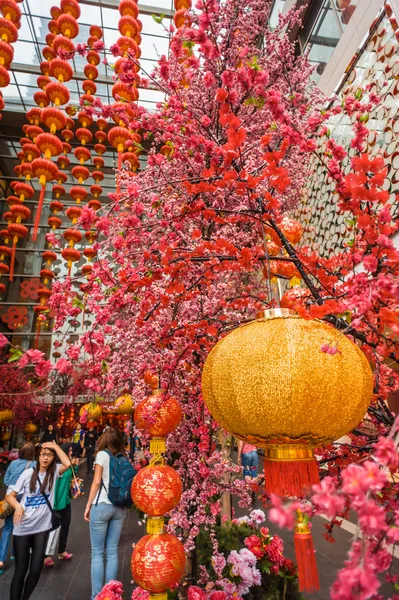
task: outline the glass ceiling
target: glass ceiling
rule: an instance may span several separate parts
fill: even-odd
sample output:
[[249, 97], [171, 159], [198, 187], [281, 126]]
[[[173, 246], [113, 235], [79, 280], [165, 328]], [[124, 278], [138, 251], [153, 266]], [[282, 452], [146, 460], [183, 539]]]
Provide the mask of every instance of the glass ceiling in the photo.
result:
[[[32, 97], [38, 89], [36, 80], [40, 72], [39, 65], [43, 61], [42, 50], [46, 44], [45, 37], [49, 33], [48, 24], [51, 18], [50, 13], [51, 7], [57, 4], [57, 0], [24, 0], [20, 6], [23, 12], [18, 40], [13, 46], [14, 50], [11, 83], [7, 88], [1, 88], [6, 105], [5, 110], [25, 111], [36, 105]], [[153, 0], [150, 6], [139, 1], [140, 13], [139, 17], [143, 24], [140, 61], [143, 71], [151, 72], [159, 56], [168, 53], [169, 39], [168, 33], [170, 17], [173, 13], [173, 0]], [[105, 45], [108, 49], [121, 36], [117, 28], [119, 17], [118, 0], [105, 0], [100, 5], [92, 0], [80, 0], [81, 15], [79, 19], [80, 34], [74, 39], [74, 43], [86, 43], [91, 25], [98, 24], [103, 28]], [[99, 77], [96, 81], [97, 87], [97, 96], [105, 103], [110, 102], [110, 88], [112, 84], [112, 71], [101, 62], [98, 66]], [[141, 89], [139, 104], [150, 109], [157, 102], [163, 99], [163, 94], [155, 90]], [[79, 98], [82, 93], [81, 86], [75, 78], [66, 84], [71, 94], [70, 104], [79, 104]], [[76, 78], [84, 81], [83, 69], [87, 58], [76, 56], [73, 62]], [[156, 23], [151, 14], [166, 14], [162, 24]], [[113, 57], [108, 57], [112, 64]]]

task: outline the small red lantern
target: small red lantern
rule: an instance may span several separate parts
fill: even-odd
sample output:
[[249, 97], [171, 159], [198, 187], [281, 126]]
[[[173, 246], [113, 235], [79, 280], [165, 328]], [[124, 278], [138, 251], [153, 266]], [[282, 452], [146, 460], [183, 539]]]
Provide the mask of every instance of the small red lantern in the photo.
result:
[[73, 42], [68, 38], [62, 35], [60, 35], [55, 37], [53, 43], [53, 47], [56, 53], [58, 54], [60, 49], [61, 50], [68, 53], [73, 53], [75, 49], [75, 46]]
[[49, 47], [50, 46], [45, 46], [42, 51], [42, 54], [45, 59], [45, 60], [50, 62], [52, 59], [56, 58], [57, 54], [54, 49]]
[[[136, 545], [132, 554], [131, 565], [132, 574], [135, 581], [140, 587], [155, 594], [161, 594], [166, 592], [170, 588], [178, 583], [184, 572], [185, 564], [185, 554], [183, 544], [174, 536], [170, 534], [158, 534], [154, 535], [147, 535], [140, 539]], [[167, 598], [167, 594], [163, 597], [159, 597], [159, 600], [163, 600]]]
[[70, 228], [66, 229], [63, 235], [63, 236], [69, 243], [71, 248], [76, 243], [77, 243], [81, 242], [82, 238], [82, 236], [81, 232], [76, 229], [75, 229]]
[[107, 136], [106, 132], [102, 131], [96, 131], [94, 135], [99, 143], [103, 143], [107, 138]]
[[56, 82], [50, 82], [46, 87], [46, 94], [49, 100], [58, 107], [67, 103], [70, 98], [70, 94], [68, 88], [60, 83]]
[[72, 224], [76, 224], [76, 223], [82, 212], [82, 208], [78, 206], [70, 206], [66, 211], [66, 215], [72, 222]]
[[61, 252], [63, 258], [67, 261], [68, 265], [68, 275], [70, 275], [71, 268], [73, 262], [76, 262], [80, 260], [81, 254], [78, 250], [74, 248], [66, 247]]
[[135, 171], [139, 168], [140, 164], [139, 160], [136, 154], [132, 152], [126, 152], [122, 154], [122, 163], [128, 162], [132, 171], [134, 172]]
[[[300, 281], [299, 279], [294, 278], [294, 286], [283, 294], [280, 304], [282, 308], [286, 308], [296, 310], [298, 306], [303, 306], [306, 300], [306, 299], [310, 298], [311, 294], [309, 290], [304, 288], [299, 287]], [[298, 281], [298, 287], [296, 284]]]
[[45, 158], [49, 159], [53, 156], [56, 156], [62, 153], [62, 144], [58, 137], [50, 133], [43, 133], [38, 135], [36, 139], [36, 144], [40, 151], [44, 154]]
[[133, 501], [137, 508], [146, 514], [152, 517], [159, 517], [172, 510], [176, 507], [180, 500], [182, 492], [182, 483], [179, 475], [174, 469], [166, 465], [151, 465], [139, 470], [134, 479], [133, 479], [131, 491]]
[[55, 35], [58, 35], [60, 32], [60, 30], [57, 23], [57, 20], [51, 19], [48, 24], [48, 28], [51, 33]]
[[98, 155], [103, 155], [106, 151], [106, 146], [100, 143], [94, 145], [94, 149]]
[[70, 188], [69, 192], [70, 196], [74, 199], [77, 204], [80, 204], [81, 201], [84, 201], [88, 194], [88, 191], [83, 187], [78, 186], [74, 186]]
[[48, 106], [50, 102], [45, 92], [43, 91], [37, 91], [33, 96], [33, 98], [36, 104], [41, 108], [47, 107]]
[[127, 15], [131, 16], [136, 19], [137, 19], [139, 12], [137, 4], [132, 0], [121, 0], [118, 7], [121, 16], [125, 16]]
[[67, 82], [71, 80], [73, 76], [73, 70], [70, 64], [66, 61], [59, 58], [54, 58], [50, 63], [50, 74], [54, 77], [60, 82]]
[[84, 146], [80, 146], [74, 149], [74, 155], [78, 161], [82, 164], [87, 161], [91, 159], [91, 155], [90, 151]]
[[37, 125], [41, 122], [41, 110], [38, 108], [33, 108], [27, 112], [26, 116], [30, 124]]
[[82, 83], [82, 88], [85, 93], [89, 95], [93, 95], [96, 93], [97, 89], [97, 88], [96, 84], [92, 81], [88, 79]]
[[[32, 162], [35, 158], [39, 158], [40, 156], [40, 151], [36, 144], [29, 143], [25, 143], [23, 147], [23, 153], [25, 158], [27, 162]], [[44, 134], [40, 134], [38, 135], [43, 135]], [[35, 138], [36, 140], [38, 136]]]
[[285, 261], [270, 261], [270, 271], [272, 275], [279, 275], [288, 279], [290, 279], [293, 277], [298, 277], [299, 274], [295, 265], [293, 262]]
[[27, 228], [23, 225], [18, 223], [10, 223], [8, 226], [8, 230], [12, 238], [13, 244], [12, 248], [12, 252], [10, 266], [10, 279], [11, 283], [13, 280], [14, 271], [15, 263], [16, 247], [18, 240], [27, 237], [29, 233]]
[[81, 12], [80, 7], [77, 1], [78, 0], [61, 0], [60, 6], [61, 8], [62, 13], [71, 15], [72, 16], [76, 19], [80, 18]]
[[117, 149], [118, 153], [118, 169], [122, 168], [121, 167], [122, 154], [125, 148], [126, 142], [130, 140], [131, 136], [130, 132], [125, 128], [116, 126], [110, 129], [108, 136], [108, 141], [113, 147]]
[[84, 68], [84, 73], [87, 79], [90, 80], [94, 80], [98, 78], [98, 70], [95, 66], [90, 64], [86, 64]]
[[53, 262], [57, 260], [57, 254], [54, 252], [49, 250], [45, 250], [47, 251], [43, 252], [43, 259], [48, 267]]
[[55, 134], [57, 130], [60, 130], [64, 128], [66, 124], [66, 118], [63, 112], [55, 107], [49, 107], [42, 110], [42, 120], [45, 125], [49, 128], [51, 133]]
[[139, 403], [135, 410], [134, 417], [136, 425], [139, 429], [142, 429], [149, 433], [151, 437], [150, 448], [152, 453], [158, 453], [165, 452], [165, 442], [164, 437], [173, 431], [177, 428], [182, 418], [182, 411], [179, 402], [172, 397], [162, 401], [162, 390], [153, 390], [153, 394]]
[[59, 30], [64, 36], [73, 39], [78, 36], [79, 30], [79, 26], [77, 20], [72, 16], [68, 14], [61, 14], [58, 18], [56, 23]]
[[290, 243], [297, 244], [300, 240], [302, 236], [303, 231], [302, 226], [299, 222], [286, 216], [284, 216], [281, 220], [278, 225], [281, 230]]
[[69, 129], [64, 129], [61, 131], [61, 135], [64, 140], [68, 143], [74, 138], [74, 133]]
[[113, 85], [112, 90], [112, 94], [114, 99], [118, 101], [121, 100], [128, 103], [132, 103], [138, 100], [138, 91], [136, 87], [131, 85], [126, 84], [121, 82], [118, 82]]
[[70, 166], [70, 162], [71, 162], [69, 158], [63, 154], [57, 158], [57, 164], [60, 169], [66, 169]]
[[51, 81], [49, 77], [44, 75], [42, 75], [38, 77], [37, 80], [38, 87], [44, 91], [46, 87]]
[[[98, 156], [94, 157], [93, 157], [92, 161], [96, 169], [99, 170], [103, 168], [105, 163], [104, 159], [102, 157]], [[94, 193], [93, 191], [92, 193]]]
[[84, 145], [91, 142], [93, 137], [93, 136], [89, 129], [85, 128], [81, 128], [77, 129], [75, 134], [77, 139]]
[[97, 25], [92, 25], [89, 30], [90, 36], [94, 37], [98, 39], [101, 39], [103, 35], [103, 32], [101, 28]]
[[11, 45], [3, 41], [0, 41], [0, 65], [4, 66], [7, 69], [9, 69], [12, 61], [13, 59], [14, 53], [13, 49]]
[[0, 32], [1, 40], [10, 44], [15, 43], [18, 38], [18, 30], [16, 26], [12, 21], [7, 19], [3, 17], [0, 17]]
[[53, 230], [59, 229], [61, 226], [62, 222], [60, 218], [56, 216], [50, 216], [48, 219], [48, 224], [51, 228]]
[[131, 37], [123, 36], [117, 40], [116, 44], [120, 49], [122, 54], [131, 54], [132, 56], [139, 57], [141, 53], [137, 44]]
[[98, 200], [94, 198], [88, 202], [89, 209], [90, 208], [91, 208], [96, 211], [100, 209], [101, 207], [101, 202]]
[[79, 184], [81, 184], [90, 176], [90, 172], [88, 168], [80, 165], [78, 165], [72, 168], [71, 172], [73, 177], [78, 180]]
[[102, 172], [102, 171], [97, 170], [92, 172], [92, 177], [96, 183], [97, 184], [103, 180], [104, 179], [104, 175]]

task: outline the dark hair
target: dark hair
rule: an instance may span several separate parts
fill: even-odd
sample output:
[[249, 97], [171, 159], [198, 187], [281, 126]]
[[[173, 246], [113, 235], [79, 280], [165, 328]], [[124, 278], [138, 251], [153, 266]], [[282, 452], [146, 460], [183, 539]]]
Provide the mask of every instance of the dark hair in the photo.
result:
[[[53, 486], [55, 473], [56, 469], [56, 461], [55, 459], [56, 455], [55, 451], [49, 448], [45, 448], [53, 453], [54, 459], [47, 469], [43, 480], [40, 486], [40, 492], [44, 494], [47, 487], [50, 491]], [[33, 471], [30, 482], [30, 493], [35, 492], [37, 484], [39, 477], [38, 475], [39, 471], [39, 456], [42, 449], [42, 444], [40, 444], [36, 450], [37, 463], [35, 468]]]
[[103, 432], [100, 438], [98, 444], [97, 452], [104, 450], [108, 450], [114, 455], [120, 453], [124, 454], [125, 452], [123, 437], [121, 433], [113, 428], [109, 427]]
[[26, 442], [19, 450], [19, 459], [24, 459], [30, 461], [34, 460], [35, 458], [35, 454], [36, 452], [34, 444], [31, 442]]

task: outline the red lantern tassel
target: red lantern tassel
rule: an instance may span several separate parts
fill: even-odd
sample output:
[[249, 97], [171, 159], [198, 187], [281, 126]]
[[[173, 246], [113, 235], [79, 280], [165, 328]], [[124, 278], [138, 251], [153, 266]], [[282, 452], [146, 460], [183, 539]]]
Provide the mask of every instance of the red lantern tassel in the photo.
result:
[[320, 589], [319, 577], [318, 573], [314, 546], [312, 537], [308, 523], [304, 521], [303, 515], [299, 510], [298, 513], [294, 537], [294, 541], [296, 560], [298, 566], [299, 590], [311, 594]]
[[[122, 166], [122, 151], [120, 150], [118, 150], [118, 159], [117, 168], [119, 172]], [[120, 174], [117, 174], [117, 185], [116, 190], [118, 197], [120, 193]]]
[[36, 214], [35, 219], [32, 237], [32, 240], [35, 241], [37, 240], [38, 231], [40, 222], [42, 208], [43, 206], [45, 191], [45, 185], [42, 185], [41, 193], [40, 194], [38, 206]]
[[264, 469], [265, 475], [265, 486], [267, 491], [284, 497], [301, 497], [310, 489], [312, 485], [319, 483], [319, 472], [317, 463], [312, 449], [286, 446], [275, 449], [265, 449]]
[[15, 262], [16, 254], [16, 247], [18, 239], [16, 235], [13, 240], [12, 252], [11, 256], [10, 269], [9, 281], [13, 283], [14, 277]]
[[35, 349], [38, 349], [40, 333], [41, 331], [41, 326], [40, 319], [37, 323], [37, 332], [35, 340]]

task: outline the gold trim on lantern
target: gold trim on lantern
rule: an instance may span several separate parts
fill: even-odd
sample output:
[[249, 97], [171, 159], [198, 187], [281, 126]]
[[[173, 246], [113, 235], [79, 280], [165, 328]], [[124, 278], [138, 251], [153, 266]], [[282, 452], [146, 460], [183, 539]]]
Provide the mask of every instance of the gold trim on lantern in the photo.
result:
[[164, 592], [160, 593], [150, 593], [149, 599], [152, 600], [166, 600], [168, 599], [168, 595], [167, 592]]
[[164, 532], [164, 518], [165, 517], [162, 516], [158, 517], [148, 517], [147, 519], [146, 530], [148, 534], [163, 534]]
[[300, 461], [314, 460], [315, 458], [313, 449], [309, 447], [300, 447], [292, 445], [285, 445], [287, 446], [274, 447], [265, 449], [265, 460], [274, 461], [287, 461], [291, 462]]
[[299, 510], [297, 510], [297, 516], [295, 524], [295, 534], [309, 535], [311, 532], [309, 525], [309, 521], [307, 520], [305, 521], [303, 513]]
[[166, 445], [165, 438], [159, 438], [155, 437], [150, 439], [150, 452], [153, 454], [161, 454], [166, 452]]
[[273, 308], [271, 309], [261, 310], [257, 312], [256, 320], [260, 321], [278, 318], [282, 318], [293, 317], [297, 316], [297, 314], [294, 310], [290, 309], [282, 308]]

